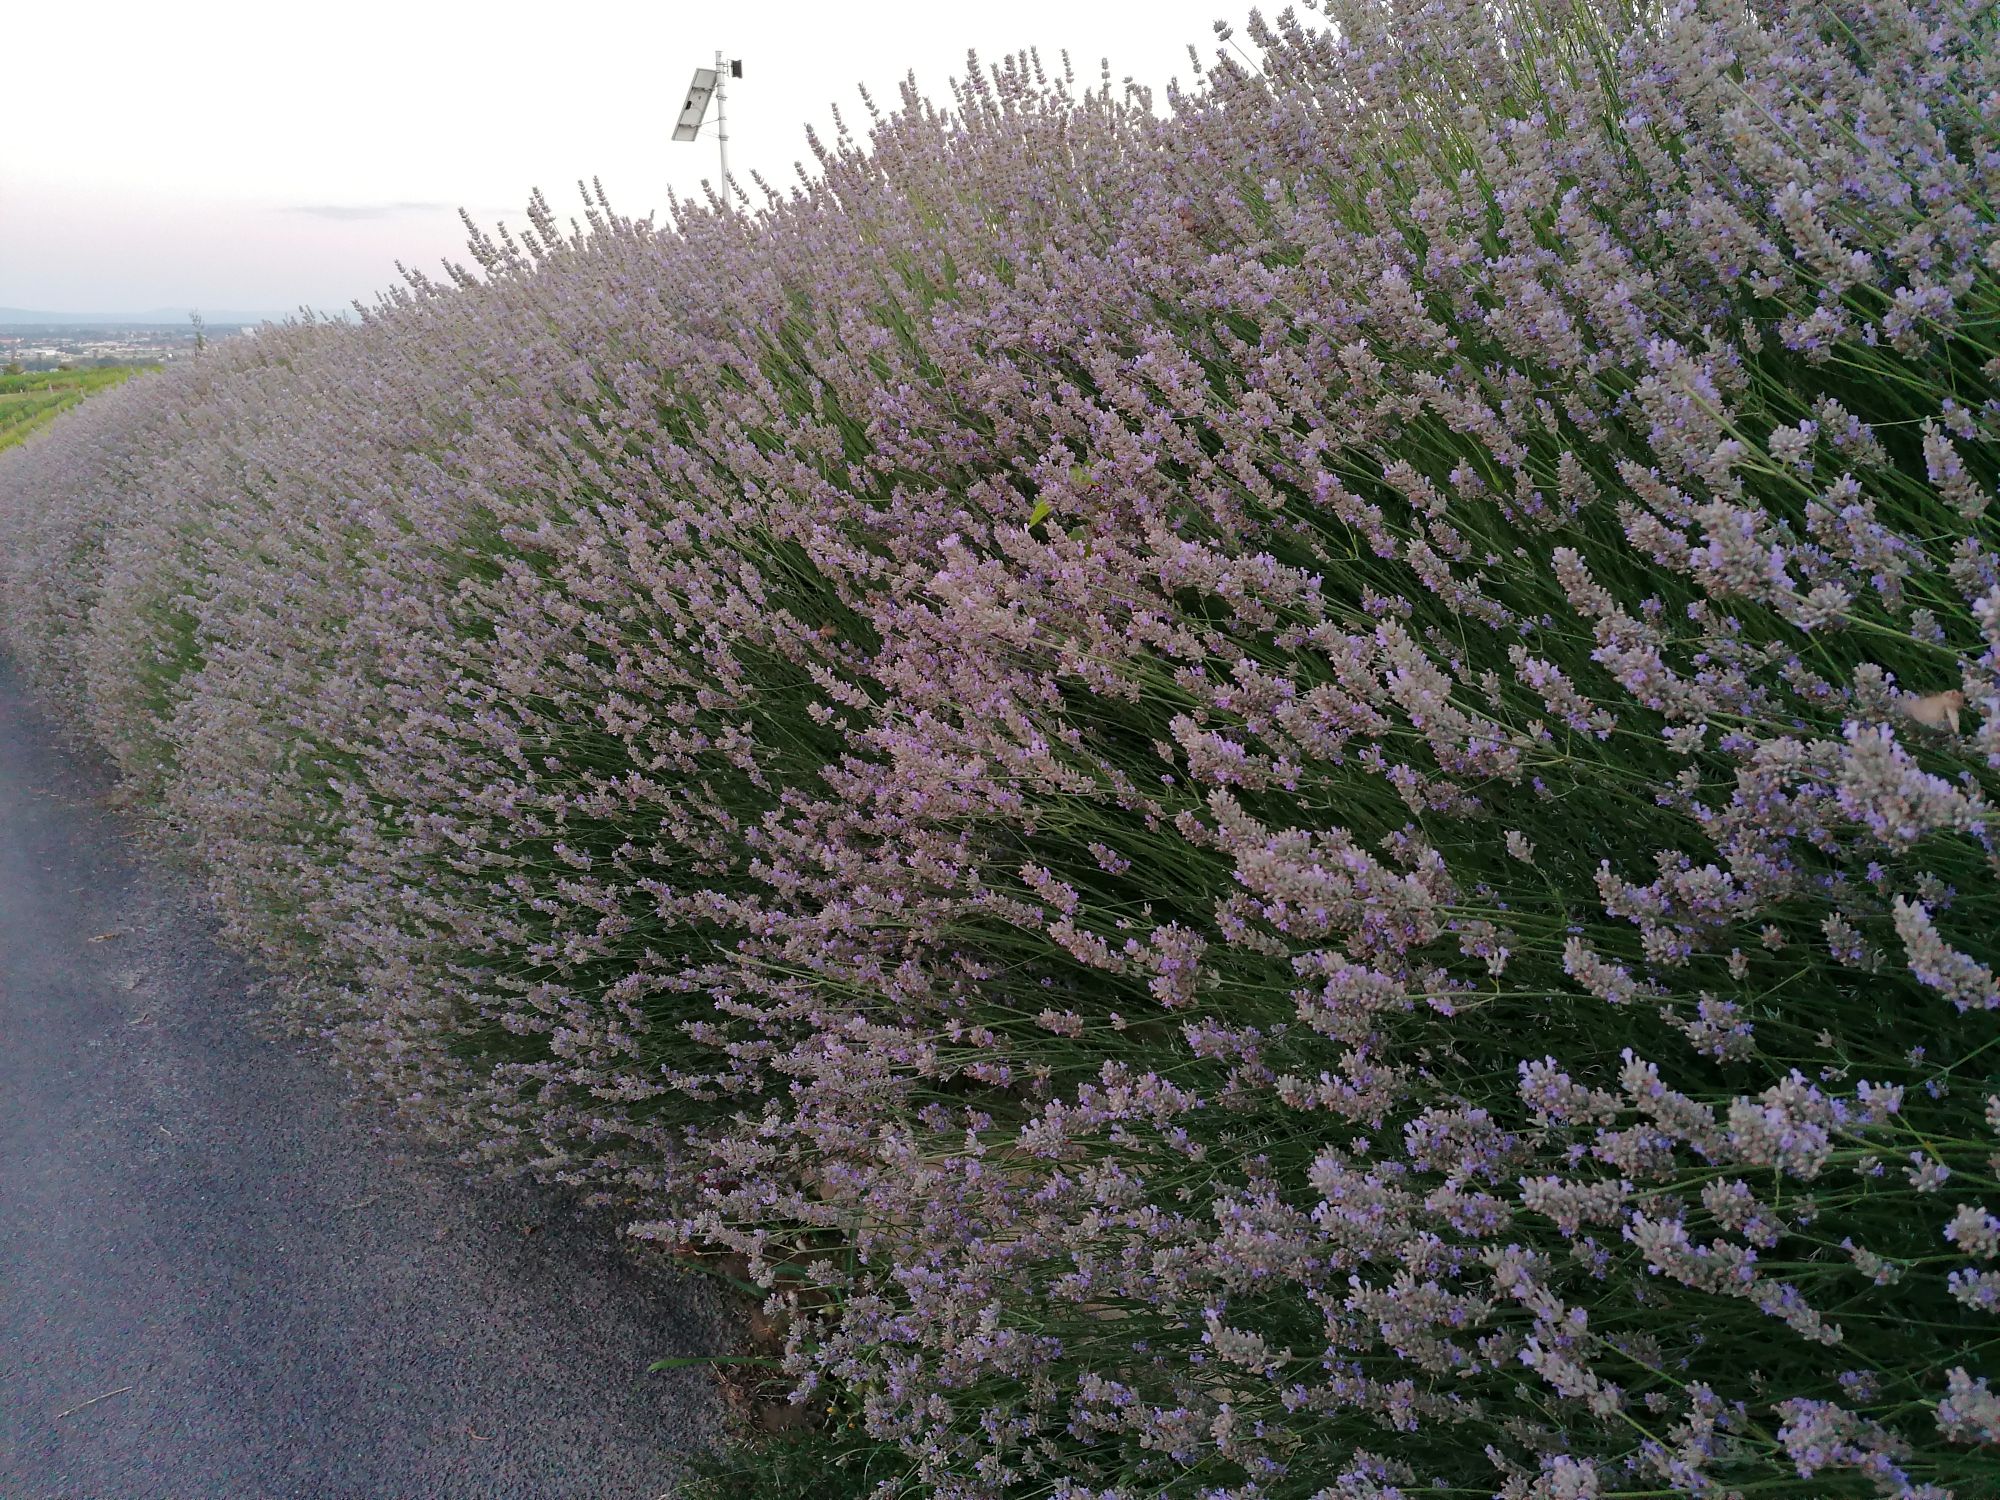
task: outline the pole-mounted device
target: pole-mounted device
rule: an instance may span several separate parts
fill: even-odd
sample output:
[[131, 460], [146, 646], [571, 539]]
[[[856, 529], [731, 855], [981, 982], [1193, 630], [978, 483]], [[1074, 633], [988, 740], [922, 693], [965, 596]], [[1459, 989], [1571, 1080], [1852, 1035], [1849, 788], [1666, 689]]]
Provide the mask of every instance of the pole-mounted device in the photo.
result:
[[673, 137], [674, 141], [689, 142], [696, 140], [712, 97], [716, 109], [716, 136], [719, 148], [722, 191], [726, 200], [731, 184], [727, 155], [728, 139], [726, 113], [726, 80], [743, 76], [741, 59], [726, 59], [724, 53], [717, 49], [714, 68], [696, 68]]

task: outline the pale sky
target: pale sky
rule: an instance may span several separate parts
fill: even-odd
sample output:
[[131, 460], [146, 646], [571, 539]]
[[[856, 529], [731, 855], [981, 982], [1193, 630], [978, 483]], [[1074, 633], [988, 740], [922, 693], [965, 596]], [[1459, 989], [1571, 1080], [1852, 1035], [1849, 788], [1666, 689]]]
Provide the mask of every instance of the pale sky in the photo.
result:
[[736, 5], [590, 0], [520, 6], [421, 0], [58, 0], [7, 6], [0, 66], [0, 306], [83, 313], [125, 313], [157, 308], [288, 310], [303, 303], [334, 309], [396, 281], [396, 260], [435, 271], [441, 255], [463, 258], [456, 209], [519, 223], [528, 192], [539, 185], [566, 219], [580, 178], [601, 177], [616, 211], [638, 217], [717, 174], [713, 139], [678, 145], [670, 137], [692, 70], [722, 49], [745, 62], [728, 95], [731, 169], [747, 186], [754, 167], [784, 191], [809, 155], [806, 122], [831, 141], [831, 104], [860, 132], [868, 121], [855, 86], [864, 83], [886, 110], [908, 70], [928, 96], [944, 102], [972, 47], [984, 63], [1033, 45], [1053, 75], [1067, 47], [1081, 87], [1097, 83], [1100, 59], [1163, 96], [1168, 78], [1192, 82], [1188, 43], [1212, 60], [1216, 18], [1241, 25], [1251, 0], [1014, 0], [962, 9], [948, 3], [841, 4], [751, 0]]

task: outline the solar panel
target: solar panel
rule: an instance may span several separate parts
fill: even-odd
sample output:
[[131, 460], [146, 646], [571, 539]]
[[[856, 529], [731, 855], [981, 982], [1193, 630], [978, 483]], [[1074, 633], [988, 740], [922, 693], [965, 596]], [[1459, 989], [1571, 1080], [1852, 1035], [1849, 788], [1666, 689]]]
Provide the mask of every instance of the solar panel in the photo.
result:
[[673, 136], [674, 141], [693, 141], [696, 137], [717, 82], [717, 70], [699, 67], [696, 71]]

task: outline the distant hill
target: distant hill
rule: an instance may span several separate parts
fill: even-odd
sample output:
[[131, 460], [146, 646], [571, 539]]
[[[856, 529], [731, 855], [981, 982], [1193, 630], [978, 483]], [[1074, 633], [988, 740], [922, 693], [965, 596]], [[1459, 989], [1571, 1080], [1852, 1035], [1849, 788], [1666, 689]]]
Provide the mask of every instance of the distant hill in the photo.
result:
[[[35, 327], [50, 326], [89, 327], [186, 326], [193, 308], [160, 308], [124, 314], [78, 313], [61, 313], [6, 307], [0, 307], [0, 326]], [[253, 325], [269, 321], [279, 321], [293, 314], [286, 312], [199, 309], [206, 324], [213, 327]]]

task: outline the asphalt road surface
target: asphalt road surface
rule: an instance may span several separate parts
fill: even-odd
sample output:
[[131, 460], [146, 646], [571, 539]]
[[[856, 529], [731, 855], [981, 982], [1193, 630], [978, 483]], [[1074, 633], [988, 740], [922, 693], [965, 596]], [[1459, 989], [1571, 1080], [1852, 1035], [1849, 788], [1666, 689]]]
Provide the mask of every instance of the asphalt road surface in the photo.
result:
[[64, 750], [10, 668], [0, 662], [0, 1500], [459, 1500], [620, 1500], [671, 1494], [683, 1456], [718, 1430], [720, 1404], [704, 1371], [646, 1374], [652, 1359], [717, 1351], [721, 1314], [705, 1283], [655, 1273], [622, 1257], [601, 1221], [535, 1189], [478, 1185], [354, 1100], [327, 1063], [260, 1020], [254, 975], [219, 952], [183, 881], [138, 852], [121, 817], [106, 805], [111, 780], [89, 757]]

